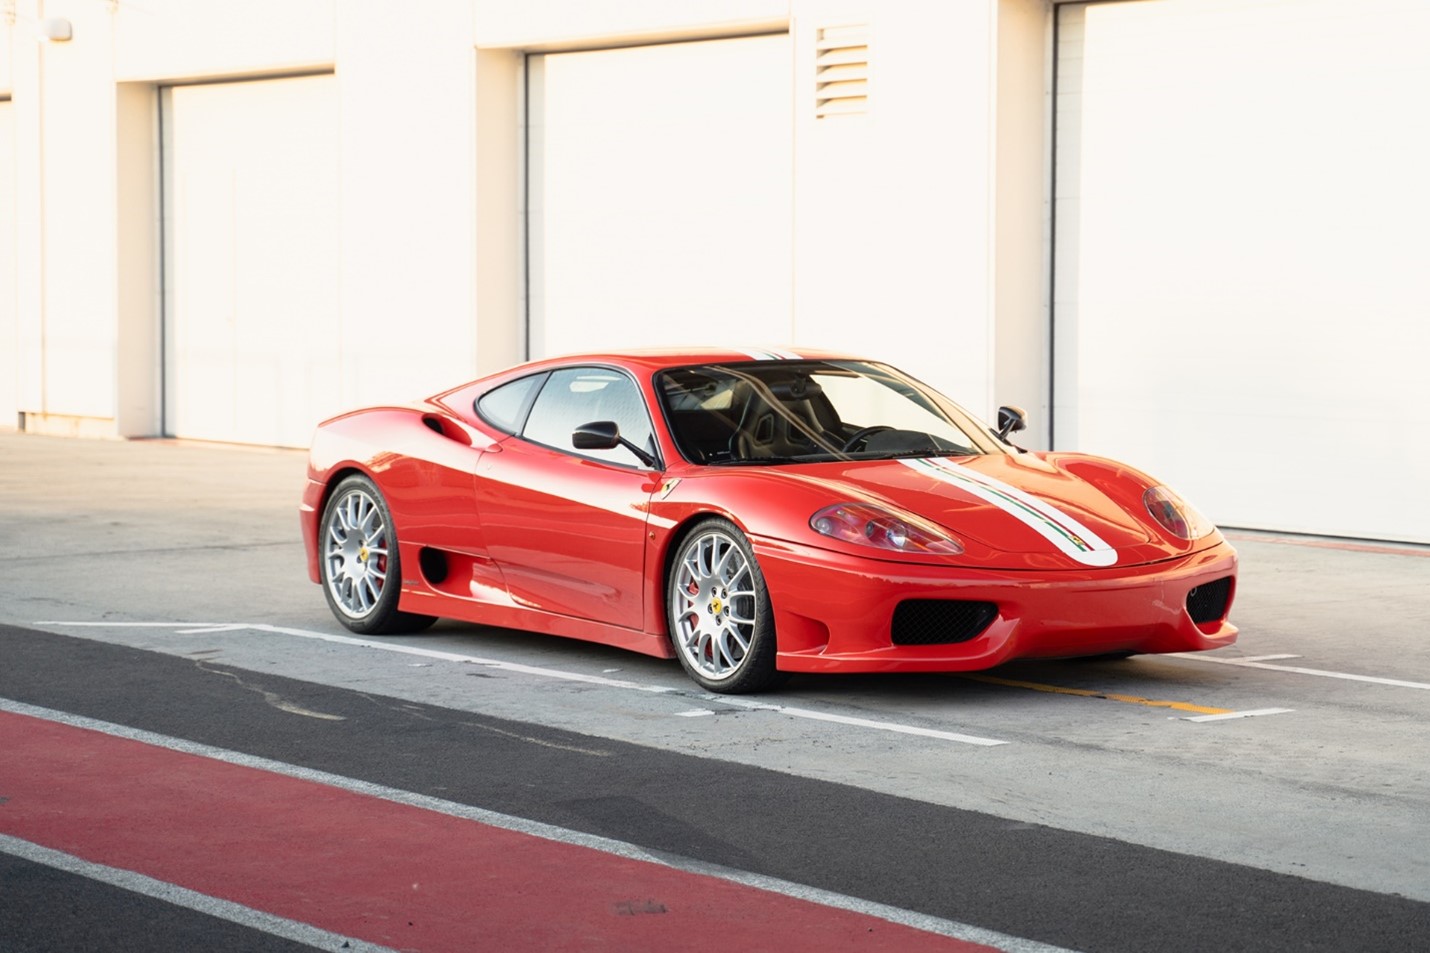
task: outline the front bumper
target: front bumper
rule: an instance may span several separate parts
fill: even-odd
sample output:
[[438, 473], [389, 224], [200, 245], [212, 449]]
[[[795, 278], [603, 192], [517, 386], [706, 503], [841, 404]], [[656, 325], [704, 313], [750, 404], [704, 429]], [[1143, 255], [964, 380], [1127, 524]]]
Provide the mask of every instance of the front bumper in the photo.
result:
[[[781, 670], [809, 672], [963, 671], [989, 668], [1014, 659], [1081, 656], [1115, 653], [1161, 653], [1213, 649], [1234, 643], [1237, 631], [1225, 618], [1234, 596], [1237, 555], [1224, 540], [1194, 554], [1145, 565], [1051, 572], [966, 570], [861, 558], [778, 541], [755, 539], [754, 547], [770, 591], [778, 641], [777, 665]], [[894, 608], [905, 599], [954, 599], [995, 602], [999, 613], [980, 634], [964, 642], [929, 645], [896, 645], [890, 638]], [[1218, 619], [1197, 623], [1187, 611], [1187, 595], [1194, 587], [1229, 577], [1234, 581], [1225, 608]]]

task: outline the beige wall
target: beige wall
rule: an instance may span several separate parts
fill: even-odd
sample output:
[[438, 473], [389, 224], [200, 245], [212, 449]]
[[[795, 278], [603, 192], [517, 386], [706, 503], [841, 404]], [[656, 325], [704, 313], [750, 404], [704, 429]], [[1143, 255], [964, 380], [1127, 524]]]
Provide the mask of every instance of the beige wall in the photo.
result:
[[[994, 4], [826, 4], [810, 2], [795, 4], [796, 142], [795, 274], [796, 330], [801, 342], [830, 342], [883, 358], [958, 398], [977, 413], [988, 413], [991, 402], [992, 297], [990, 279]], [[866, 115], [818, 119], [813, 115], [814, 50], [818, 28], [860, 21], [869, 24], [869, 107]]]
[[[113, 79], [117, 81], [180, 82], [258, 74], [314, 71], [330, 68], [334, 62], [338, 31], [337, 0], [245, 0], [239, 3], [210, 0], [146, 0], [113, 4], [97, 3], [92, 0], [46, 0], [47, 15], [74, 16], [74, 11], [93, 11], [96, 18], [112, 19], [114, 36]], [[84, 42], [87, 36], [76, 22], [74, 43]], [[361, 5], [343, 0], [343, 17], [349, 16], [348, 8]]]
[[476, 65], [470, 6], [453, 2], [398, 6], [383, 0], [343, 0], [337, 24], [337, 55], [340, 110], [341, 230], [340, 299], [345, 338], [343, 397], [348, 405], [421, 396], [474, 375], [478, 325], [490, 320], [509, 325], [514, 319], [508, 308], [492, 317], [475, 313]]
[[994, 319], [993, 364], [993, 404], [1021, 405], [1029, 414], [1028, 430], [1019, 438], [1022, 446], [1048, 448], [1051, 425], [1049, 296], [1051, 165], [1049, 100], [1051, 25], [1044, 0], [1000, 0], [998, 8], [994, 157], [993, 270]]
[[1430, 114], [1424, 102], [1430, 81], [1424, 38], [1430, 31], [1430, 5], [1390, 0], [1165, 1], [1064, 7], [1060, 16], [1056, 305], [1058, 442], [1132, 462], [1175, 487], [1216, 522], [1253, 528], [1430, 543], [1430, 377], [1425, 373], [1430, 346], [1430, 179]]
[[472, 0], [477, 45], [488, 48], [518, 48], [544, 51], [731, 35], [762, 31], [788, 23], [791, 4], [788, 0], [681, 0], [675, 3], [656, 0], [525, 0], [516, 4], [507, 0]]
[[18, 374], [19, 370], [15, 256], [16, 252], [15, 199], [13, 180], [15, 145], [13, 107], [9, 99], [0, 99], [0, 428], [13, 428], [18, 418]]
[[[793, 0], [789, 2], [666, 4], [550, 0], [517, 4], [478, 1], [478, 44], [546, 49], [583, 48], [788, 28], [792, 40], [794, 169], [792, 286], [794, 335], [766, 341], [858, 350], [888, 360], [954, 395], [976, 412], [992, 415], [997, 399], [1026, 404], [1034, 412], [1047, 404], [1044, 229], [1045, 52], [1047, 8], [1041, 0], [988, 2], [931, 5], [917, 0]], [[867, 23], [870, 34], [870, 99], [867, 115], [819, 119], [814, 116], [815, 41], [819, 28]], [[995, 235], [1005, 253], [1021, 260], [1001, 273], [1003, 295], [995, 300], [993, 254]], [[996, 195], [995, 159], [1019, 163]], [[1000, 107], [998, 82], [1016, 81], [1015, 97]], [[1001, 334], [1010, 356], [995, 369], [994, 352]]]
[[[9, 63], [16, 123], [16, 280], [19, 333], [19, 410], [27, 415], [46, 414], [69, 420], [112, 417], [116, 342], [113, 289], [116, 271], [113, 228], [117, 213], [114, 189], [114, 90], [109, 82], [109, 21], [102, 6], [17, 3]], [[86, 45], [37, 42], [34, 34], [42, 17], [69, 14], [77, 37], [84, 31], [91, 37]], [[77, 156], [84, 160], [55, 162], [55, 156]]]
[[[631, 0], [431, 0], [415, 6], [364, 0], [263, 0], [241, 4], [186, 0], [109, 4], [85, 0], [18, 0], [13, 30], [0, 21], [0, 91], [13, 90], [16, 380], [17, 403], [31, 427], [77, 433], [148, 434], [159, 428], [159, 290], [158, 87], [189, 82], [334, 71], [339, 85], [341, 143], [338, 304], [354, 343], [343, 373], [343, 397], [354, 403], [419, 394], [524, 357], [522, 53], [788, 30], [793, 50], [793, 336], [799, 344], [857, 349], [888, 359], [989, 415], [1000, 400], [1040, 407], [1044, 355], [1028, 345], [1042, 321], [1042, 235], [1033, 220], [1043, 196], [1028, 156], [1042, 155], [1044, 0], [976, 0], [936, 5], [910, 0], [701, 0], [676, 4]], [[813, 114], [814, 37], [818, 28], [852, 23], [870, 25], [870, 112], [820, 121]], [[69, 42], [37, 42], [34, 28], [42, 17], [65, 17], [74, 25]]]

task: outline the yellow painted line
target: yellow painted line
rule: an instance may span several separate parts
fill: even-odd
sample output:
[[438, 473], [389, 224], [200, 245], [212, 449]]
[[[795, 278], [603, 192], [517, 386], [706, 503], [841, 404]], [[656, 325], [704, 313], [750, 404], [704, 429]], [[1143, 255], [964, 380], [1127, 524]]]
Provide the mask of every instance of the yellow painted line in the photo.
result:
[[1233, 710], [1194, 705], [1190, 703], [1149, 699], [1136, 696], [1082, 689], [1000, 678], [993, 676], [977, 674], [962, 674], [961, 678], [992, 684], [1044, 692], [1103, 699], [1132, 704], [1192, 712], [1204, 715], [1218, 715], [1231, 714]]

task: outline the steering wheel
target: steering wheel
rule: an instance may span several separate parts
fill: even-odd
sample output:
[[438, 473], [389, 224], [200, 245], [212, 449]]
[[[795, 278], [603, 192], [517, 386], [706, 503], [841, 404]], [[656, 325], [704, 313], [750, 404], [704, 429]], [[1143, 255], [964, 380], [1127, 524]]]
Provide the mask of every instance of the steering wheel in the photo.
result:
[[851, 435], [841, 447], [841, 452], [849, 452], [854, 446], [862, 441], [866, 441], [868, 437], [876, 433], [895, 429], [894, 427], [886, 425], [874, 425], [861, 428]]

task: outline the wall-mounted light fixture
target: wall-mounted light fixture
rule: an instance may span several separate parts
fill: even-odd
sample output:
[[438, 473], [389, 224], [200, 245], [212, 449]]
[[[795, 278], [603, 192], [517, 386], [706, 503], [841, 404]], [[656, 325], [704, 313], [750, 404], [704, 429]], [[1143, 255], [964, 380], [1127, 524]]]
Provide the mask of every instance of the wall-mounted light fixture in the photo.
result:
[[67, 19], [60, 17], [41, 19], [39, 26], [39, 38], [53, 42], [67, 42], [71, 40], [73, 35], [72, 23]]

